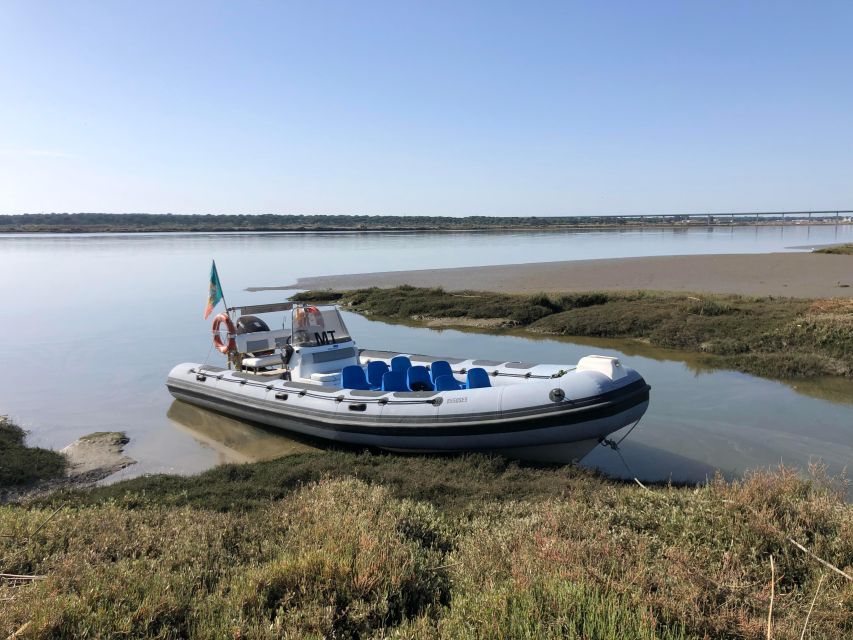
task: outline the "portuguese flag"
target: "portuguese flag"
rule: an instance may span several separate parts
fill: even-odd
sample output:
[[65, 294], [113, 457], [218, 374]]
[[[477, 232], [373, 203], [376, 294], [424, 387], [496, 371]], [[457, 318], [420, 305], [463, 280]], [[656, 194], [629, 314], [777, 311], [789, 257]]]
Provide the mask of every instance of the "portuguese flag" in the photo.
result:
[[216, 305], [223, 299], [223, 293], [214, 259], [211, 267], [209, 287], [209, 292], [207, 304], [204, 315], [204, 319], [207, 319]]

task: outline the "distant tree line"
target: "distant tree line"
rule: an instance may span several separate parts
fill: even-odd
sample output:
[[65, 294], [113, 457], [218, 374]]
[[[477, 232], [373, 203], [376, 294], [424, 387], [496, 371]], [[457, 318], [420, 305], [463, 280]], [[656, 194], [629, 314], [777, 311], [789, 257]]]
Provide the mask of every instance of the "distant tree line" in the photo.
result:
[[586, 225], [615, 224], [617, 219], [596, 216], [548, 217], [503, 217], [481, 216], [456, 217], [357, 215], [281, 215], [269, 214], [247, 215], [191, 215], [134, 213], [120, 214], [98, 213], [45, 213], [39, 214], [0, 215], [0, 232], [121, 232], [186, 231], [282, 231], [455, 230], [576, 227]]
[[[132, 232], [242, 232], [281, 231], [410, 231], [540, 229], [629, 226], [705, 225], [754, 224], [760, 215], [762, 224], [796, 223], [795, 218], [769, 212], [760, 214], [713, 214], [601, 216], [511, 217], [481, 216], [454, 217], [444, 216], [326, 215], [280, 215], [276, 214], [228, 215], [194, 214], [189, 215], [132, 213], [121, 214], [101, 213], [52, 213], [0, 215], [0, 233], [31, 233], [42, 232], [65, 233]], [[853, 222], [849, 211], [842, 211], [843, 219], [835, 212], [818, 212], [808, 221], [817, 222], [823, 220]], [[801, 214], [799, 222], [805, 221]]]

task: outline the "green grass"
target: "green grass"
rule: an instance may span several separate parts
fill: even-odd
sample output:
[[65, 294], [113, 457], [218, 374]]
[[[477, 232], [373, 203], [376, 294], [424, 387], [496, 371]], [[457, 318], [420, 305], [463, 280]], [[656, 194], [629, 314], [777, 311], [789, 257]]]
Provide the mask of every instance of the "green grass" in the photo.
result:
[[546, 335], [639, 339], [656, 346], [700, 353], [703, 364], [777, 378], [832, 376], [853, 376], [853, 303], [849, 299], [813, 300], [768, 297], [758, 298], [730, 295], [700, 295], [651, 292], [591, 292], [559, 295], [543, 293], [531, 296], [466, 291], [458, 292], [403, 286], [389, 289], [373, 288], [342, 292], [324, 291], [298, 293], [296, 300], [333, 300], [353, 310], [382, 319], [427, 322], [433, 318], [451, 318], [463, 322], [481, 319], [501, 319], [506, 326]]
[[823, 248], [815, 250], [814, 253], [828, 254], [845, 255], [853, 255], [853, 243], [844, 244], [828, 247]]
[[25, 486], [44, 480], [48, 480], [60, 477], [64, 475], [66, 464], [65, 457], [55, 451], [25, 446], [25, 439], [26, 433], [20, 427], [4, 416], [0, 416], [0, 490]]
[[[45, 579], [22, 586], [1, 586], [0, 638], [26, 625], [27, 638], [104, 637], [153, 638], [567, 638], [607, 640], [713, 638], [764, 639], [770, 598], [770, 555], [777, 563], [772, 638], [798, 638], [812, 599], [817, 594], [807, 638], [843, 638], [853, 633], [853, 585], [788, 544], [789, 535], [848, 573], [853, 565], [853, 507], [844, 503], [837, 485], [818, 474], [806, 479], [788, 470], [754, 474], [731, 484], [718, 478], [699, 488], [661, 486], [648, 490], [570, 467], [530, 468], [489, 456], [447, 457], [380, 455], [335, 452], [309, 454], [262, 463], [224, 466], [194, 477], [153, 476], [84, 491], [68, 491], [25, 506], [0, 506], [0, 566], [8, 573], [43, 575]], [[64, 508], [38, 530], [56, 507]]]

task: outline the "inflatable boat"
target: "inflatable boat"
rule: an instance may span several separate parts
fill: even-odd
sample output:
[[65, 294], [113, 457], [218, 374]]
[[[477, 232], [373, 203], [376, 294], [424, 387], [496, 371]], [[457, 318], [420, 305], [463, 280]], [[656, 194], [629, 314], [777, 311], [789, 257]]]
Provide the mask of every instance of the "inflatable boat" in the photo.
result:
[[[214, 345], [229, 358], [227, 367], [198, 363], [180, 363], [168, 374], [167, 387], [176, 399], [242, 419], [333, 441], [397, 451], [448, 452], [473, 451], [497, 451], [512, 457], [564, 461], [580, 459], [610, 434], [639, 421], [648, 406], [650, 388], [641, 376], [615, 358], [590, 354], [574, 365], [433, 356], [358, 348], [336, 307], [284, 303], [230, 308], [214, 320]], [[282, 329], [271, 330], [258, 314], [286, 311]]]

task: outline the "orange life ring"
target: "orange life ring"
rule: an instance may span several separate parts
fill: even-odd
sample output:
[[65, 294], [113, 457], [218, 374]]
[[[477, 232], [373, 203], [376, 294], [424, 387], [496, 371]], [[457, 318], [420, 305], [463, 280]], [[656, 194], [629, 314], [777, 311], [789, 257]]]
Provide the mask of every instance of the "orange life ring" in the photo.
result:
[[[224, 354], [236, 351], [237, 348], [235, 339], [236, 329], [227, 312], [222, 312], [214, 318], [212, 327], [213, 337], [213, 343], [217, 350]], [[220, 326], [224, 321], [227, 331], [227, 342], [224, 342], [220, 334]]]
[[299, 307], [295, 310], [294, 317], [294, 325], [298, 328], [306, 328], [312, 323], [311, 320], [313, 320], [313, 324], [322, 328], [324, 327], [324, 322], [322, 314], [316, 306], [308, 306], [306, 307]]

